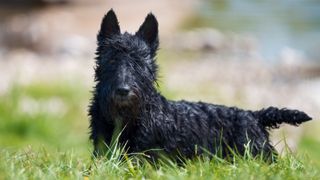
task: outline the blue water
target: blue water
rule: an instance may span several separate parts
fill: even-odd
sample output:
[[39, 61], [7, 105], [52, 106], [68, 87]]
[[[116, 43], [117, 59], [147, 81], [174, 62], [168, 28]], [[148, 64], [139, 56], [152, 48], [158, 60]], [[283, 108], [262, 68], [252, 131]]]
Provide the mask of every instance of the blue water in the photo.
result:
[[199, 11], [201, 16], [212, 27], [225, 31], [248, 34], [254, 35], [259, 41], [260, 45], [260, 49], [265, 58], [272, 60], [276, 59], [279, 55], [280, 51], [285, 47], [289, 47], [297, 50], [301, 52], [309, 59], [320, 61], [320, 0], [236, 0], [206, 0]]

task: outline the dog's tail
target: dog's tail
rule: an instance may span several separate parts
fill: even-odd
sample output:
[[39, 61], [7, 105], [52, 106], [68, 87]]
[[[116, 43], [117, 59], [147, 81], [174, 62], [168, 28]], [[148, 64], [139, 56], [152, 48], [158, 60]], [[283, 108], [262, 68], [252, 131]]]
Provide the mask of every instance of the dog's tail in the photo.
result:
[[297, 126], [304, 122], [311, 120], [313, 119], [310, 117], [305, 113], [301, 111], [295, 110], [285, 109], [287, 108], [280, 109], [273, 107], [268, 107], [270, 108], [259, 110], [261, 111], [255, 111], [254, 113], [259, 120], [260, 123], [265, 127], [275, 128], [279, 128], [279, 124], [286, 123], [292, 125]]

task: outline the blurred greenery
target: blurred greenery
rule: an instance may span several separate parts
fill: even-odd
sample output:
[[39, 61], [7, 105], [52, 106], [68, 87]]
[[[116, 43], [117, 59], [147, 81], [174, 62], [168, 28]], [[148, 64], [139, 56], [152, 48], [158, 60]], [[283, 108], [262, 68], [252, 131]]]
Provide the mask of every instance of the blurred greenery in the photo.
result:
[[25, 147], [27, 145], [31, 145], [34, 147], [42, 147], [40, 146], [51, 147], [48, 149], [59, 149], [63, 150], [75, 148], [79, 152], [89, 152], [88, 129], [88, 119], [86, 114], [86, 110], [90, 96], [88, 88], [81, 85], [81, 83], [61, 82], [36, 82], [29, 85], [13, 85], [10, 90], [0, 97], [0, 147], [13, 148]]

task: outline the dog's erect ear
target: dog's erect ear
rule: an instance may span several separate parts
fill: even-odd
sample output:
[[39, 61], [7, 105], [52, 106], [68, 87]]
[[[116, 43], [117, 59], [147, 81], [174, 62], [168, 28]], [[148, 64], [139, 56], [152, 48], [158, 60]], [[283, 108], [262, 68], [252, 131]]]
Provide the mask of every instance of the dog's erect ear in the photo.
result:
[[145, 19], [144, 23], [141, 25], [139, 29], [136, 33], [136, 35], [140, 37], [149, 45], [151, 49], [153, 54], [154, 54], [157, 49], [159, 44], [158, 35], [158, 23], [156, 17], [151, 13], [149, 13]]
[[98, 40], [102, 40], [103, 39], [112, 37], [113, 35], [120, 34], [120, 29], [118, 21], [116, 16], [113, 10], [114, 9], [110, 9], [106, 15], [104, 17], [102, 21], [100, 30], [98, 36]]

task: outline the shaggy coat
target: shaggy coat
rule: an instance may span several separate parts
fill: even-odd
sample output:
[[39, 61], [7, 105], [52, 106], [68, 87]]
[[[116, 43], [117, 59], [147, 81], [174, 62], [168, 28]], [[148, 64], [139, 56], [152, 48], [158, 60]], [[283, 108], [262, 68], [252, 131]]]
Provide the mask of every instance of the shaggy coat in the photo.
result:
[[[276, 151], [270, 143], [268, 129], [273, 128], [278, 128], [281, 123], [287, 123], [293, 125], [298, 125], [311, 119], [306, 113], [297, 110], [281, 109], [271, 107], [257, 111], [242, 110], [236, 107], [229, 107], [201, 102], [174, 101], [168, 100], [159, 93], [156, 88], [157, 74], [157, 66], [155, 58], [159, 44], [158, 39], [158, 22], [151, 12], [135, 34], [121, 33], [117, 18], [111, 9], [104, 17], [97, 37], [98, 43], [95, 73], [95, 84], [92, 101], [89, 109], [91, 136], [94, 146], [94, 155], [103, 154], [106, 150], [106, 145], [110, 145], [112, 140], [122, 131], [118, 141], [125, 146], [129, 152], [142, 152], [154, 149], [160, 149], [166, 154], [172, 157], [178, 157], [177, 155], [190, 159], [196, 155], [208, 152], [215, 154], [220, 153], [224, 158], [235, 151], [241, 155], [245, 154], [245, 147], [250, 146], [251, 153], [255, 156], [261, 153], [269, 157]], [[157, 153], [149, 151], [149, 154], [155, 157]]]

